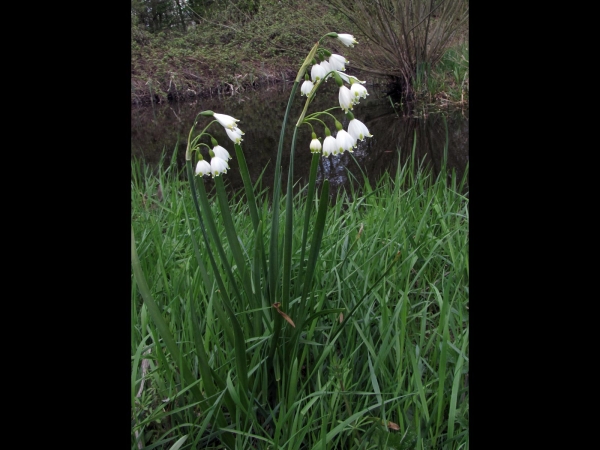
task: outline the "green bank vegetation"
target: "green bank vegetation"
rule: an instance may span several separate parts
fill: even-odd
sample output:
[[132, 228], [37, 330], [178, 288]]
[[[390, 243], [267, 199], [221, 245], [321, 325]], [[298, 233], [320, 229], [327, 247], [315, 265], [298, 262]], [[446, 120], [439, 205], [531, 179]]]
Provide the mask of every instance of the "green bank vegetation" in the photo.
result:
[[132, 5], [132, 75], [131, 98], [133, 104], [189, 99], [198, 96], [239, 93], [252, 88], [292, 79], [305, 55], [297, 50], [299, 45], [310, 49], [317, 37], [331, 30], [344, 30], [355, 35], [361, 45], [352, 49], [332, 48], [350, 59], [350, 67], [364, 79], [390, 84], [405, 101], [415, 100], [428, 103], [465, 105], [468, 100], [469, 81], [468, 24], [468, 1], [397, 0], [344, 2], [337, 0], [133, 0]]
[[[131, 348], [132, 354], [131, 397], [133, 426], [131, 448], [173, 448], [183, 440], [181, 448], [218, 448], [257, 449], [468, 449], [469, 390], [468, 233], [468, 198], [463, 181], [442, 171], [438, 176], [412, 159], [376, 184], [359, 183], [360, 190], [337, 194], [326, 218], [306, 327], [300, 338], [298, 360], [289, 367], [276, 362], [273, 369], [280, 388], [287, 377], [289, 390], [280, 394], [281, 402], [268, 407], [265, 384], [250, 384], [251, 399], [247, 404], [239, 397], [235, 337], [214, 277], [204, 279], [199, 264], [209, 268], [208, 255], [201, 247], [200, 231], [187, 181], [182, 181], [174, 159], [166, 169], [151, 169], [136, 160], [132, 162], [131, 206], [134, 247], [147, 292], [154, 300], [173, 342], [167, 342], [142, 301], [142, 292], [132, 277], [131, 306]], [[228, 202], [245, 259], [260, 262], [260, 255], [254, 255], [253, 222], [242, 191]], [[247, 375], [253, 380], [267, 380], [268, 343], [272, 333], [267, 326], [263, 334], [246, 340]], [[306, 206], [306, 190], [293, 197], [294, 218], [291, 271], [301, 271], [299, 250]], [[240, 304], [230, 297], [237, 318], [249, 330], [257, 317], [269, 317], [275, 309], [270, 305]], [[235, 267], [235, 259], [227, 240], [225, 223], [213, 193], [209, 193], [210, 205], [230, 263]], [[257, 181], [256, 186], [258, 211], [265, 226], [261, 237], [268, 238], [272, 208]], [[315, 197], [310, 220], [312, 233], [321, 200]], [[209, 364], [214, 393], [202, 373], [203, 363]], [[188, 383], [182, 369], [185, 365], [192, 381]], [[286, 196], [282, 196], [279, 211], [284, 211]]]

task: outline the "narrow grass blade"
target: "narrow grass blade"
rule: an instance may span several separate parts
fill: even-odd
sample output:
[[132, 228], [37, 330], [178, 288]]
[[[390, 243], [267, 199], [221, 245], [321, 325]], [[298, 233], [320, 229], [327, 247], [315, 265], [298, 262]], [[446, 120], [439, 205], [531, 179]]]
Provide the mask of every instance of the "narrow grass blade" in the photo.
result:
[[[160, 335], [172, 356], [174, 361], [180, 361], [181, 357], [179, 349], [159, 308], [152, 296], [142, 271], [136, 249], [134, 232], [132, 226], [131, 231], [131, 257], [134, 276], [144, 301], [147, 306], [150, 316], [155, 324]], [[180, 368], [181, 372], [186, 384], [191, 384], [195, 381], [189, 367], [184, 363]], [[200, 401], [203, 397], [196, 386], [192, 391], [196, 401]]]

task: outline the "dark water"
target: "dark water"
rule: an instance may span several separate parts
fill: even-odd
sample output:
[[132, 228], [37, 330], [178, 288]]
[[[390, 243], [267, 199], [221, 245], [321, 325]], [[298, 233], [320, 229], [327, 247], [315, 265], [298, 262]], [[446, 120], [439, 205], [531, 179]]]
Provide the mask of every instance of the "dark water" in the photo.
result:
[[[352, 156], [348, 153], [320, 159], [317, 182], [326, 178], [330, 180], [332, 193], [347, 185], [353, 178], [348, 172], [362, 182], [364, 172], [373, 183], [384, 171], [395, 172], [399, 161], [403, 163], [410, 155], [414, 144], [416, 158], [430, 165], [437, 176], [447, 151], [447, 167], [462, 177], [468, 160], [468, 110], [416, 111], [410, 112], [405, 108], [393, 107], [384, 87], [366, 85], [370, 95], [354, 106], [353, 115], [367, 126], [373, 137], [359, 143]], [[154, 166], [159, 164], [163, 150], [166, 155], [166, 162], [170, 161], [178, 140], [179, 148], [176, 159], [179, 166], [184, 167], [187, 137], [194, 119], [200, 111], [210, 110], [240, 119], [238, 125], [245, 133], [242, 146], [253, 183], [264, 170], [262, 186], [271, 188], [273, 184], [274, 167], [282, 122], [292, 84], [277, 84], [257, 91], [248, 91], [232, 96], [216, 96], [189, 103], [175, 103], [132, 108], [131, 154]], [[311, 129], [303, 125], [298, 131], [294, 164], [294, 179], [304, 185], [308, 180], [311, 157], [310, 149]], [[233, 145], [220, 125], [214, 124], [208, 130], [233, 157], [225, 181], [234, 191], [243, 187], [235, 156]], [[293, 128], [305, 104], [298, 88], [290, 114], [282, 159], [285, 186]], [[318, 91], [315, 99], [306, 114], [339, 106], [337, 86], [330, 80]], [[332, 112], [347, 131], [347, 120], [339, 108]], [[196, 130], [201, 130], [210, 122], [211, 118], [201, 117]], [[335, 136], [333, 118], [321, 117]], [[325, 138], [323, 127], [313, 123], [318, 137]], [[202, 152], [207, 157], [206, 146]], [[207, 138], [206, 143], [212, 147]]]

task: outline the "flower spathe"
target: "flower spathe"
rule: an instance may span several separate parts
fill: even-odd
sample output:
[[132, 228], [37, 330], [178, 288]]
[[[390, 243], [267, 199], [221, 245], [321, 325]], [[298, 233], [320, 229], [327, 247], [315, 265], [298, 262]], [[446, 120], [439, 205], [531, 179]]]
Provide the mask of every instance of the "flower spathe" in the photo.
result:
[[223, 173], [226, 173], [228, 168], [229, 168], [228, 163], [224, 160], [216, 156], [211, 159], [210, 165], [213, 178]]
[[337, 150], [341, 153], [348, 151], [353, 152], [353, 148], [356, 144], [356, 139], [353, 138], [349, 133], [342, 129], [337, 132], [336, 139]]
[[312, 66], [311, 71], [311, 79], [313, 83], [316, 83], [319, 79], [323, 79], [326, 76], [327, 72], [326, 72], [324, 67], [319, 64], [316, 64]]
[[227, 161], [231, 159], [231, 157], [227, 150], [223, 147], [219, 145], [216, 145], [212, 150], [214, 154], [214, 156], [224, 160]]
[[345, 71], [345, 66], [349, 61], [344, 57], [340, 55], [336, 54], [332, 54], [329, 58], [329, 63], [332, 69], [338, 71]]
[[341, 86], [339, 89], [339, 99], [340, 107], [346, 112], [353, 109], [353, 97], [350, 90], [345, 86]]
[[369, 95], [366, 88], [360, 84], [358, 83], [353, 83], [351, 86], [350, 90], [353, 96], [355, 104], [356, 103], [358, 103], [359, 98], [366, 98], [367, 95]]
[[236, 128], [236, 124], [239, 120], [232, 117], [231, 116], [222, 114], [214, 113], [213, 116], [224, 128], [232, 130]]
[[342, 43], [348, 47], [353, 47], [354, 45], [359, 43], [356, 40], [353, 35], [349, 34], [337, 34], [337, 39], [341, 41]]
[[310, 149], [312, 153], [317, 153], [321, 151], [322, 147], [321, 143], [318, 139], [314, 138], [311, 142], [310, 145]]
[[328, 156], [332, 154], [336, 154], [337, 152], [337, 148], [336, 139], [332, 136], [328, 135], [324, 140], [323, 145], [323, 156]]
[[314, 84], [313, 82], [309, 80], [305, 80], [302, 85], [301, 88], [301, 95], [305, 95], [308, 96], [312, 90], [314, 86]]
[[353, 119], [349, 122], [348, 129], [348, 133], [354, 138], [361, 141], [365, 139], [365, 137], [372, 137], [372, 136], [367, 127], [362, 122], [357, 119]]
[[197, 175], [203, 176], [211, 173], [211, 165], [205, 160], [199, 160], [196, 166], [195, 173]]
[[239, 144], [243, 140], [241, 136], [245, 133], [240, 130], [240, 129], [236, 127], [231, 130], [229, 128], [225, 128], [225, 130], [228, 136], [235, 144]]

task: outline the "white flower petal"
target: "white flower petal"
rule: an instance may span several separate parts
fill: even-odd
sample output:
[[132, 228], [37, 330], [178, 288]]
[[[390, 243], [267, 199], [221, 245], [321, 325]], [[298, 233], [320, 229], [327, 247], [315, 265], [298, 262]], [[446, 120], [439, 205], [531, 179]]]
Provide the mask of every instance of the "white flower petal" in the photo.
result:
[[212, 148], [214, 149], [212, 150], [216, 157], [220, 158], [226, 161], [230, 160], [232, 158], [231, 157], [228, 151], [223, 147], [219, 145], [216, 146]]
[[313, 139], [310, 144], [310, 149], [312, 153], [320, 152], [322, 148], [321, 142], [317, 139]]
[[210, 166], [211, 164], [211, 170], [213, 178], [227, 172], [227, 170], [229, 167], [226, 161], [216, 156], [211, 159]]
[[197, 175], [203, 176], [211, 173], [211, 167], [209, 163], [205, 160], [199, 160], [196, 167], [195, 172], [196, 176]]
[[341, 154], [344, 151], [348, 151], [352, 152], [354, 147], [356, 146], [356, 141], [349, 133], [344, 130], [338, 130], [336, 137], [336, 144], [338, 149]]
[[228, 136], [234, 143], [238, 144], [243, 140], [241, 136], [244, 134], [239, 128], [236, 127], [232, 130], [228, 129], [230, 128], [225, 128], [225, 130]]
[[367, 137], [372, 137], [372, 135], [369, 131], [365, 124], [357, 119], [352, 119], [349, 123], [348, 128], [348, 132], [353, 138], [363, 140]]
[[311, 71], [311, 78], [313, 82], [314, 83], [315, 83], [320, 79], [322, 79], [326, 76], [327, 72], [326, 72], [324, 67], [319, 64], [316, 64], [312, 66]]
[[345, 86], [341, 86], [339, 89], [339, 99], [340, 107], [346, 112], [353, 109], [353, 98], [350, 90]]
[[349, 47], [353, 47], [355, 45], [353, 44], [358, 44], [353, 35], [349, 34], [337, 34], [337, 38], [345, 45]]
[[336, 139], [332, 136], [328, 136], [324, 139], [323, 146], [323, 156], [328, 156], [332, 154], [335, 154], [337, 151]]
[[325, 69], [325, 73], [328, 75], [324, 78], [326, 78], [326, 80], [331, 77], [330, 71], [334, 70], [332, 66], [327, 61], [323, 61], [319, 64]]
[[232, 129], [236, 127], [236, 122], [240, 121], [239, 120], [227, 115], [215, 113], [214, 112], [213, 116], [224, 128], [228, 129]]
[[301, 88], [301, 95], [305, 95], [308, 96], [308, 95], [312, 90], [314, 86], [313, 82], [309, 80], [305, 80], [302, 85]]
[[357, 101], [360, 98], [366, 98], [367, 95], [369, 95], [366, 88], [360, 84], [356, 83], [353, 83], [350, 89], [353, 96]]
[[329, 58], [329, 62], [332, 69], [338, 71], [345, 71], [345, 66], [349, 61], [344, 57], [340, 55], [336, 54], [332, 54]]

